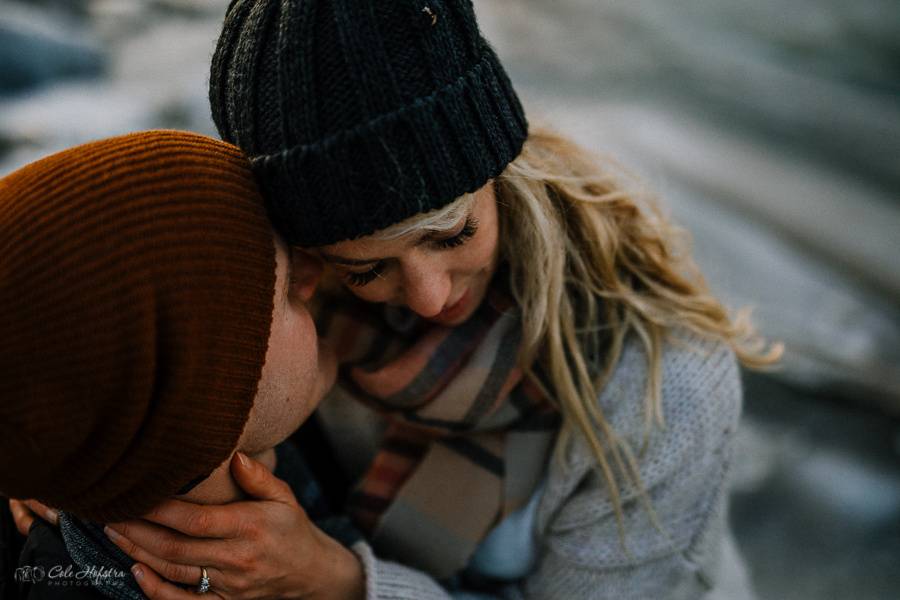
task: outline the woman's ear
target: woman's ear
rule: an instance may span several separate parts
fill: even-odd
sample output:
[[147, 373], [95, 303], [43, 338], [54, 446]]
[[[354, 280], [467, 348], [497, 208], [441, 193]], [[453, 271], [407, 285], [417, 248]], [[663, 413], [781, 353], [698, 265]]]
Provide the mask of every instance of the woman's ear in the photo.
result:
[[291, 290], [297, 297], [306, 302], [312, 298], [313, 294], [321, 279], [324, 268], [323, 262], [317, 257], [303, 250], [294, 248], [291, 252]]

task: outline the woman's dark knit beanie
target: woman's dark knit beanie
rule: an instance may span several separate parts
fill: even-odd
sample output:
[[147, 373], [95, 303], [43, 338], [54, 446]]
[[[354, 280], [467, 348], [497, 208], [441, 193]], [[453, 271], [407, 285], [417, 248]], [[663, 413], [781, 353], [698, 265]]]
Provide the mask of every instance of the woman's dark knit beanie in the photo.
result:
[[38, 500], [87, 519], [106, 522], [139, 516], [199, 477], [206, 476], [231, 455], [249, 418], [264, 364], [271, 326], [275, 283], [275, 250], [272, 230], [247, 160], [235, 146], [195, 134], [158, 131], [127, 135], [72, 148], [23, 167], [0, 181], [0, 495]]
[[209, 92], [213, 117], [222, 138], [241, 147], [251, 158], [273, 222], [290, 243], [300, 246], [319, 246], [367, 235], [423, 212], [441, 208], [467, 192], [473, 192], [498, 175], [518, 155], [527, 136], [527, 123], [520, 103], [494, 51], [479, 33], [471, 0], [234, 0], [230, 5], [213, 60]]

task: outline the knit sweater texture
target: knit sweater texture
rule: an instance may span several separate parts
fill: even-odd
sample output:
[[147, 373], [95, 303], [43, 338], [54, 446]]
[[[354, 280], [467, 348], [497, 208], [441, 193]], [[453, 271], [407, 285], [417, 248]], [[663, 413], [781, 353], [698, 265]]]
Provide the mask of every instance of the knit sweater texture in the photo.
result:
[[[666, 429], [654, 431], [640, 461], [640, 475], [661, 527], [654, 526], [635, 488], [625, 485], [622, 492], [627, 551], [620, 544], [613, 505], [588, 446], [578, 438], [569, 448], [565, 467], [554, 460], [549, 462], [534, 525], [539, 557], [533, 570], [521, 580], [498, 583], [480, 597], [575, 600], [582, 599], [641, 599], [668, 600], [728, 598], [744, 600], [753, 598], [727, 527], [727, 478], [742, 401], [739, 372], [733, 353], [723, 345], [681, 331], [666, 343], [662, 367], [662, 397]], [[632, 338], [626, 344], [614, 374], [599, 397], [599, 404], [611, 426], [637, 450], [644, 440], [644, 400], [649, 367], [640, 341]], [[454, 598], [455, 593], [421, 572], [375, 556], [365, 541], [352, 546], [365, 566], [368, 600], [406, 599], [431, 600]]]

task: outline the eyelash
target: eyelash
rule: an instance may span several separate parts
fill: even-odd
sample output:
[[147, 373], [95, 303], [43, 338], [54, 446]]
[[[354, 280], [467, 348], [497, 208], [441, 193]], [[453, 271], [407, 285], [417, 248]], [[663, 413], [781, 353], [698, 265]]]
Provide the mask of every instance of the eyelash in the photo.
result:
[[453, 248], [458, 247], [464, 244], [476, 234], [478, 227], [478, 222], [474, 217], [470, 216], [466, 219], [464, 226], [460, 232], [450, 238], [436, 241], [435, 244], [440, 248]]
[[[478, 227], [478, 222], [474, 217], [469, 216], [460, 232], [450, 238], [434, 241], [435, 246], [440, 249], [452, 249], [463, 245], [477, 233]], [[360, 273], [350, 272], [345, 274], [345, 279], [348, 284], [357, 287], [362, 287], [374, 280], [376, 277], [380, 276], [385, 266], [384, 261], [379, 261], [373, 268], [368, 271]]]
[[373, 268], [368, 271], [360, 273], [350, 272], [345, 274], [345, 277], [348, 284], [357, 287], [361, 287], [369, 283], [381, 274], [381, 269], [384, 267], [383, 262], [378, 262]]

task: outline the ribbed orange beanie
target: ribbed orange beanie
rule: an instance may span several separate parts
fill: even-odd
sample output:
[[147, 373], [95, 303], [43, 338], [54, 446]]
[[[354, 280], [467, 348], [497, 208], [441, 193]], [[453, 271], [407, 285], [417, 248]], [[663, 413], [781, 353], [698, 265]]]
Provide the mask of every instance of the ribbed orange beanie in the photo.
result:
[[0, 179], [0, 493], [15, 498], [34, 498], [87, 519], [106, 522], [139, 516], [199, 476], [207, 475], [234, 450], [253, 404], [265, 356], [272, 317], [275, 270], [273, 235], [245, 157], [234, 147], [196, 134], [156, 131], [123, 136], [81, 146], [45, 158]]

